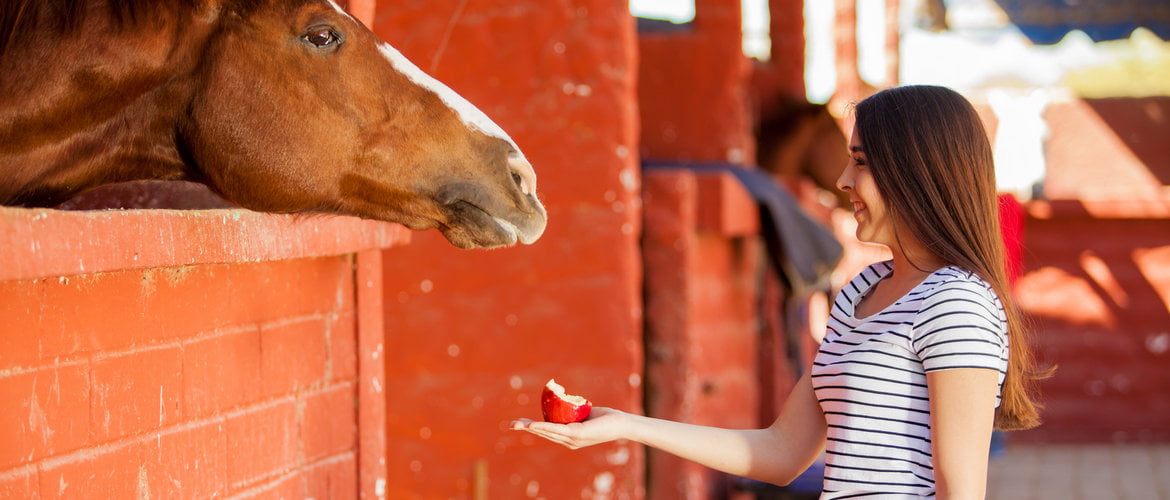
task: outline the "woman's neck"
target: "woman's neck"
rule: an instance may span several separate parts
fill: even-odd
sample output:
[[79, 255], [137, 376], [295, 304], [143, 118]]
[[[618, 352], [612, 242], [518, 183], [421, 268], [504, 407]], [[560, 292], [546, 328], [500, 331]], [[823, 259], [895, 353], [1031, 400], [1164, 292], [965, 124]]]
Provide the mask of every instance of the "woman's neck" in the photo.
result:
[[909, 256], [906, 251], [900, 251], [893, 249], [893, 255], [892, 261], [893, 269], [889, 277], [894, 281], [911, 281], [916, 283], [947, 264], [939, 258], [925, 251], [914, 252]]
[[931, 274], [945, 265], [938, 259], [907, 258], [903, 252], [895, 252], [893, 256], [892, 271], [872, 286], [861, 299], [854, 312], [858, 318], [867, 318], [883, 310], [900, 299], [920, 284]]

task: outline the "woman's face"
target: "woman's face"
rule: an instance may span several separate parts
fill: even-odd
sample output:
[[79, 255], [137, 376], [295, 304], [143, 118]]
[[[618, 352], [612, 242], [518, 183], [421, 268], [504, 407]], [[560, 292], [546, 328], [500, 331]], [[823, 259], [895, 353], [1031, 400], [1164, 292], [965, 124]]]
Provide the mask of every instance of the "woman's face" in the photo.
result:
[[879, 192], [866, 159], [865, 149], [855, 128], [849, 144], [849, 162], [837, 181], [836, 186], [849, 196], [853, 210], [853, 215], [857, 223], [856, 236], [860, 241], [879, 244], [894, 248], [897, 243], [894, 234], [894, 224], [887, 210], [885, 201]]

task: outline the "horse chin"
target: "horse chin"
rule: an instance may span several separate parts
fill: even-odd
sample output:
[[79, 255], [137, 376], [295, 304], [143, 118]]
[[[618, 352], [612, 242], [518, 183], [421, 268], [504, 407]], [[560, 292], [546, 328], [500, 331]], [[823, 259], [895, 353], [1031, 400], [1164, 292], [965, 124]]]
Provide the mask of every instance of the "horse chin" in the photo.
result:
[[494, 234], [485, 234], [483, 230], [460, 227], [445, 226], [439, 229], [446, 239], [454, 246], [461, 249], [489, 249], [512, 246], [518, 241], [514, 233]]
[[489, 249], [516, 245], [517, 243], [530, 244], [540, 237], [540, 232], [525, 231], [514, 223], [491, 214], [480, 207], [466, 201], [459, 201], [447, 206], [452, 216], [450, 222], [440, 227], [440, 231], [454, 246], [465, 249], [476, 248]]

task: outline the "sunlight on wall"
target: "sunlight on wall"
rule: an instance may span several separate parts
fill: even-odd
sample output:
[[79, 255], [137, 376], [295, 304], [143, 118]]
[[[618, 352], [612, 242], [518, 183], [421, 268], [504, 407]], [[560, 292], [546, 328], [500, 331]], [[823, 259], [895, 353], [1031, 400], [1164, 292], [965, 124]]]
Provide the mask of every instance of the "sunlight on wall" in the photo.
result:
[[816, 103], [826, 103], [836, 89], [836, 64], [833, 29], [834, 23], [834, 2], [806, 0], [804, 9], [805, 21], [806, 58], [805, 69], [806, 94], [808, 101]]
[[631, 14], [637, 17], [665, 20], [680, 24], [692, 22], [695, 16], [695, 4], [693, 0], [630, 0], [629, 5]]
[[743, 49], [744, 55], [763, 61], [767, 61], [771, 58], [770, 13], [767, 0], [742, 0], [741, 6], [742, 12]]
[[[769, 12], [767, 0], [741, 0], [741, 17], [743, 53], [747, 56], [763, 61], [769, 60], [771, 55], [771, 42], [769, 32]], [[630, 0], [630, 14], [638, 17], [670, 21], [677, 24], [685, 24], [694, 20], [696, 10], [694, 0]]]
[[[836, 89], [836, 74], [834, 48], [834, 2], [819, 0], [806, 0], [804, 4], [805, 22], [806, 96], [810, 102], [825, 103]], [[886, 0], [859, 0], [858, 5], [858, 63], [861, 77], [875, 85], [890, 84], [884, 81], [887, 61], [884, 48]], [[743, 51], [746, 56], [765, 61], [771, 59], [770, 18], [767, 0], [742, 0]], [[630, 13], [638, 17], [664, 20], [679, 24], [691, 23], [695, 18], [696, 9], [694, 0], [630, 0]]]
[[886, 27], [886, 0], [861, 0], [856, 3], [857, 12], [858, 68], [860, 77], [867, 82], [878, 87], [892, 83], [885, 81], [886, 77], [887, 54], [885, 49]]

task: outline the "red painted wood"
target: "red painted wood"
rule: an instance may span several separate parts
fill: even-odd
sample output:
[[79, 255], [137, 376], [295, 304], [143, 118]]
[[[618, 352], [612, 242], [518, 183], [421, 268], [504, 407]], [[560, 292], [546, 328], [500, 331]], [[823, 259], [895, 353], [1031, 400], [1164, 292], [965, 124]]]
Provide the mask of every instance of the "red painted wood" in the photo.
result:
[[378, 5], [375, 30], [416, 63], [474, 103], [511, 135], [535, 168], [551, 224], [535, 245], [489, 251], [459, 251], [432, 232], [417, 234], [410, 245], [384, 253], [387, 345], [388, 498], [467, 498], [486, 490], [487, 498], [600, 498], [609, 489], [611, 498], [639, 495], [644, 469], [641, 447], [630, 443], [614, 443], [574, 452], [505, 428], [513, 417], [540, 418], [539, 390], [550, 377], [598, 404], [640, 412], [642, 361], [640, 169], [638, 165], [637, 45], [627, 3], [607, 1], [549, 2], [542, 0], [408, 0]]
[[[66, 212], [44, 209], [0, 208], [0, 240], [20, 243], [0, 246], [0, 280], [12, 280], [181, 265], [258, 261], [344, 254], [356, 250], [390, 247], [408, 242], [411, 233], [401, 225], [339, 216], [312, 217], [264, 214], [243, 210], [176, 211], [167, 210]], [[133, 225], [127, 223], [127, 214], [132, 214]]]
[[1034, 320], [1039, 358], [1057, 367], [1054, 376], [1040, 384], [1045, 423], [1038, 429], [1019, 434], [1019, 440], [1086, 442], [1170, 442], [1170, 317], [1170, 221], [1165, 200], [1140, 203], [1129, 200], [1098, 202], [1064, 200], [1029, 204], [1024, 249], [1024, 273], [1015, 289], [1023, 309]]
[[357, 253], [354, 286], [357, 303], [356, 323], [358, 380], [357, 387], [359, 404], [357, 417], [359, 446], [358, 456], [360, 499], [378, 499], [385, 498], [387, 476], [386, 405], [385, 392], [386, 382], [386, 333], [384, 328], [383, 257], [381, 250], [368, 250]]
[[[384, 399], [371, 396], [382, 375], [381, 249], [410, 237], [401, 226], [330, 217], [294, 217], [237, 211], [120, 211], [96, 213], [0, 209], [0, 231], [7, 260], [0, 277], [0, 313], [10, 320], [0, 324], [0, 498], [129, 498], [191, 498], [264, 496], [354, 498], [378, 498], [378, 478], [384, 478]], [[130, 237], [145, 230], [152, 238]]]

